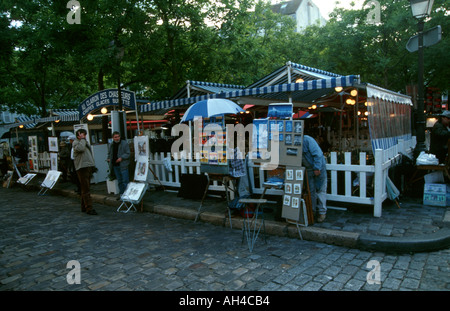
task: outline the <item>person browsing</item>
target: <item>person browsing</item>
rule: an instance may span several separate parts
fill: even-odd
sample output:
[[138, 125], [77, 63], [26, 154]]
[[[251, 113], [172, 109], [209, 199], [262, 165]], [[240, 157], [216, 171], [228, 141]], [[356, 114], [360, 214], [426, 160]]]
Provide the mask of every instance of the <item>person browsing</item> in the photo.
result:
[[129, 159], [131, 154], [129, 145], [126, 140], [121, 140], [120, 132], [113, 132], [113, 141], [109, 148], [107, 161], [109, 162], [113, 169], [115, 175], [118, 181], [120, 196], [124, 193], [129, 182], [129, 173], [128, 168], [130, 160]]
[[90, 193], [90, 183], [93, 171], [92, 170], [95, 164], [92, 152], [91, 147], [87, 141], [86, 136], [87, 132], [83, 129], [79, 129], [76, 133], [76, 139], [73, 143], [74, 164], [80, 184], [81, 194], [81, 211], [86, 213], [90, 215], [97, 215], [97, 213], [93, 207], [92, 199]]

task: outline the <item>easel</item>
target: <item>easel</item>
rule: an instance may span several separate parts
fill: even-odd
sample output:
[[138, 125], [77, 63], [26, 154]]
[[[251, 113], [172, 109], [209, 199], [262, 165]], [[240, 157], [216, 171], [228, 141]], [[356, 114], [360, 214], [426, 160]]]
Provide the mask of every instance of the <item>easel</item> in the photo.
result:
[[28, 185], [31, 181], [37, 174], [28, 173], [28, 174], [24, 175], [26, 176], [21, 177], [17, 180], [17, 184], [18, 183], [25, 186], [26, 185]]
[[[120, 198], [122, 202], [120, 206], [118, 207], [117, 212], [121, 212], [128, 213], [132, 208], [135, 213], [137, 210], [134, 204], [139, 204], [142, 200], [145, 193], [147, 191], [148, 185], [147, 183], [143, 183], [132, 182], [128, 183], [127, 188]], [[124, 207], [127, 209], [125, 211], [121, 211], [122, 207]]]
[[205, 190], [199, 207], [197, 213], [196, 217], [194, 222], [197, 222], [199, 216], [202, 212], [203, 203], [205, 199], [210, 186], [212, 182], [217, 181], [221, 181], [225, 188], [226, 199], [227, 201], [227, 206], [228, 216], [230, 224], [230, 228], [232, 228], [231, 214], [230, 207], [230, 201], [231, 203], [230, 196], [228, 190], [230, 189], [228, 185], [231, 181], [232, 188], [231, 189], [235, 194], [237, 193], [236, 186], [236, 178], [233, 177], [227, 174], [208, 173], [206, 174], [207, 178], [207, 182]]
[[50, 170], [49, 170], [44, 181], [40, 184], [41, 188], [37, 195], [41, 196], [46, 195], [46, 192], [51, 189], [52, 189], [59, 179], [61, 173], [60, 171]]
[[[266, 237], [265, 224], [264, 212], [260, 205], [267, 203], [267, 199], [263, 199], [267, 190], [267, 189], [280, 188], [282, 184], [278, 183], [273, 183], [267, 182], [262, 185], [264, 185], [264, 189], [259, 199], [244, 198], [239, 200], [239, 204], [240, 203], [244, 204], [244, 217], [242, 231], [242, 243], [244, 242], [244, 238], [246, 238], [250, 253], [252, 251], [260, 233], [261, 229], [263, 229], [264, 238], [264, 242], [267, 243]], [[256, 207], [253, 212], [253, 217], [249, 217], [249, 204], [256, 204]], [[261, 220], [258, 224], [258, 217], [261, 213]]]

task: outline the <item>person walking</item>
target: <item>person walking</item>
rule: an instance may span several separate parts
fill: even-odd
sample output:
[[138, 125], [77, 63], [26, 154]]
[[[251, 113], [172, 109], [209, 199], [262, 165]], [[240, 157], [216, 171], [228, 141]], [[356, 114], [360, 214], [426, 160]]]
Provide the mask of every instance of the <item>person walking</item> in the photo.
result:
[[90, 183], [92, 175], [92, 170], [95, 165], [94, 159], [92, 153], [91, 147], [87, 141], [86, 136], [87, 132], [83, 129], [79, 129], [76, 133], [76, 139], [73, 143], [74, 163], [80, 184], [81, 192], [81, 211], [86, 213], [90, 215], [97, 215], [97, 213], [93, 207], [92, 203], [92, 199], [90, 193]]
[[327, 183], [326, 160], [320, 147], [316, 140], [310, 136], [304, 134], [303, 141], [303, 164], [305, 167], [307, 172], [313, 212], [318, 214], [317, 217], [317, 222], [321, 223], [325, 220], [327, 211], [326, 202]]
[[109, 162], [113, 169], [115, 175], [118, 181], [120, 196], [124, 193], [129, 182], [129, 173], [128, 168], [130, 160], [130, 149], [129, 145], [126, 140], [121, 140], [120, 132], [113, 132], [113, 141], [109, 148], [107, 161]]

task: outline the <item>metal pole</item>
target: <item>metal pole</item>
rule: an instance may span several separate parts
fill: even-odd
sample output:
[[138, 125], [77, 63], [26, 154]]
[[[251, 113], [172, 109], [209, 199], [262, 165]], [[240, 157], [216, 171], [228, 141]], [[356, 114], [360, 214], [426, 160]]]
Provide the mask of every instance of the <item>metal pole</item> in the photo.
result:
[[416, 130], [417, 144], [415, 150], [415, 155], [418, 156], [421, 151], [426, 151], [425, 142], [425, 125], [424, 102], [424, 81], [423, 77], [424, 73], [424, 60], [423, 41], [423, 37], [424, 21], [422, 18], [418, 23], [418, 56], [419, 54], [418, 63], [418, 92], [417, 113]]

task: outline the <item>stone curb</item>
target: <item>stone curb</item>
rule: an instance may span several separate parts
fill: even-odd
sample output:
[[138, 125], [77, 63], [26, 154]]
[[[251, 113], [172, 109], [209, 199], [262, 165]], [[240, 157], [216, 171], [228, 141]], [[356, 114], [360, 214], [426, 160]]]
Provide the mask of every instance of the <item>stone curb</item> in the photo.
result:
[[[300, 226], [300, 231], [303, 238], [305, 240], [370, 251], [379, 251], [387, 253], [409, 253], [434, 251], [444, 249], [450, 247], [450, 213], [448, 210], [443, 219], [444, 227], [434, 233], [421, 236], [411, 237], [384, 237], [338, 230], [314, 227], [304, 227]], [[198, 211], [189, 209], [167, 205], [152, 205], [143, 203], [144, 210], [148, 212], [166, 216], [194, 221]], [[270, 235], [293, 238], [300, 238], [296, 225], [265, 220], [265, 226], [266, 234]], [[205, 222], [220, 226], [229, 226], [229, 219], [223, 214], [213, 213], [204, 211], [200, 215], [198, 221]], [[118, 207], [120, 202], [113, 197], [97, 194], [91, 194], [93, 201], [100, 204], [111, 206]], [[72, 190], [53, 189], [52, 193], [65, 196], [78, 197]], [[242, 230], [243, 220], [236, 218], [232, 218], [232, 225], [233, 229]]]

